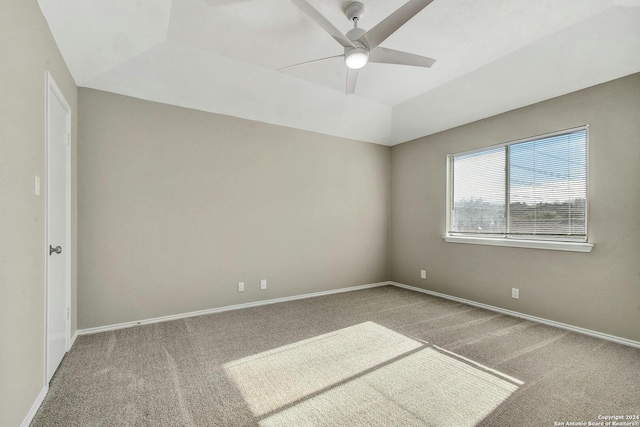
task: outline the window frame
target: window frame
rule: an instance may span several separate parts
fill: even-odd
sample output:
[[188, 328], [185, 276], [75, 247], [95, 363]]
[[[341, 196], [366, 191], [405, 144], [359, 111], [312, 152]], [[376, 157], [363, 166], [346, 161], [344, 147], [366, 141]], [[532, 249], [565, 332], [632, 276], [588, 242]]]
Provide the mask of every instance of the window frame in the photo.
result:
[[[447, 243], [456, 243], [524, 248], [582, 252], [591, 252], [595, 244], [589, 242], [588, 216], [589, 206], [589, 125], [582, 125], [576, 127], [501, 143], [461, 152], [446, 154], [446, 200], [445, 207], [446, 213], [445, 232], [443, 238]], [[585, 130], [586, 176], [585, 190], [586, 195], [585, 202], [585, 232], [586, 240], [582, 242], [547, 240], [542, 239], [538, 240], [519, 239], [512, 237], [466, 236], [450, 234], [453, 204], [453, 175], [454, 171], [452, 166], [454, 157], [478, 153], [501, 147], [507, 147], [513, 145], [575, 132]], [[505, 193], [508, 193], [509, 185], [508, 179], [509, 173], [506, 173]], [[508, 153], [504, 164], [509, 167]], [[508, 213], [508, 194], [505, 209]]]

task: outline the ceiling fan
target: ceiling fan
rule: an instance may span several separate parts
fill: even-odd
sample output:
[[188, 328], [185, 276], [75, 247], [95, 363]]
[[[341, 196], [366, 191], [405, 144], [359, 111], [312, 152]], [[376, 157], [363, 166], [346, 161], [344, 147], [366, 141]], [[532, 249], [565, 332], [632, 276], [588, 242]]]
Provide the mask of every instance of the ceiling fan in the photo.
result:
[[360, 2], [351, 2], [346, 4], [343, 10], [347, 18], [354, 22], [354, 28], [343, 35], [338, 29], [305, 0], [290, 0], [345, 48], [342, 54], [301, 63], [281, 68], [277, 71], [283, 71], [291, 68], [340, 57], [344, 57], [347, 69], [346, 94], [353, 94], [355, 90], [359, 69], [365, 66], [368, 62], [407, 65], [422, 67], [430, 67], [435, 63], [434, 59], [396, 50], [380, 47], [381, 43], [434, 0], [410, 0], [370, 30], [366, 31], [358, 27], [358, 22], [364, 12], [364, 4]]

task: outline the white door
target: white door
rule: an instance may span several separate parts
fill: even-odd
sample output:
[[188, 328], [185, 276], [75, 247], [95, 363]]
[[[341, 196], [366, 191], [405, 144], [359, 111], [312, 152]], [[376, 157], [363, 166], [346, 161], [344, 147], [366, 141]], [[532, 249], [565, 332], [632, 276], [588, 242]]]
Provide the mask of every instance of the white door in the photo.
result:
[[69, 335], [68, 319], [70, 270], [69, 263], [70, 195], [70, 108], [50, 75], [47, 73], [46, 112], [47, 178], [47, 287], [46, 324], [47, 332], [46, 355], [46, 382], [49, 383], [67, 350]]

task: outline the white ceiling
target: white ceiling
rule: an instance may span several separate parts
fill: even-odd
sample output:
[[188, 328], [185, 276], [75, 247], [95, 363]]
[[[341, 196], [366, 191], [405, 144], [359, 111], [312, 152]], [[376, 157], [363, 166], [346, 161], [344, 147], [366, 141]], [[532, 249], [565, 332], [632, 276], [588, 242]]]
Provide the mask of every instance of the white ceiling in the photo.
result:
[[[640, 0], [436, 0], [383, 42], [382, 46], [437, 59], [432, 69], [372, 63], [360, 71], [355, 95], [344, 95], [346, 74], [343, 60], [339, 58], [279, 72], [280, 67], [340, 54], [344, 49], [292, 3], [285, 0], [38, 0], [77, 85], [160, 102], [387, 145], [403, 142], [640, 71]], [[367, 8], [358, 26], [369, 30], [408, 0], [361, 0]], [[344, 33], [353, 27], [341, 11], [345, 0], [307, 0]]]

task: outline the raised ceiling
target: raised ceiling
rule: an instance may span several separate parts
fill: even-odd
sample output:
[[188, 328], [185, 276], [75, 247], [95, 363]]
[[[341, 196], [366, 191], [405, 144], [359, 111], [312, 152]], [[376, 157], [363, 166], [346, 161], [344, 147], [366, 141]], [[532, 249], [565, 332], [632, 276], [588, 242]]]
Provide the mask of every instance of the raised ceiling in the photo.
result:
[[[288, 0], [281, 0], [37, 0], [78, 86], [102, 90], [149, 100], [387, 145], [393, 145], [640, 71], [640, 0], [436, 0], [381, 44], [386, 47], [437, 59], [432, 69], [371, 63], [361, 70], [354, 96], [344, 94], [346, 71], [342, 58], [277, 72], [280, 67], [342, 53], [342, 47]], [[361, 0], [367, 8], [358, 26], [369, 30], [408, 0]], [[353, 27], [342, 12], [345, 0], [307, 0], [344, 33]]]

